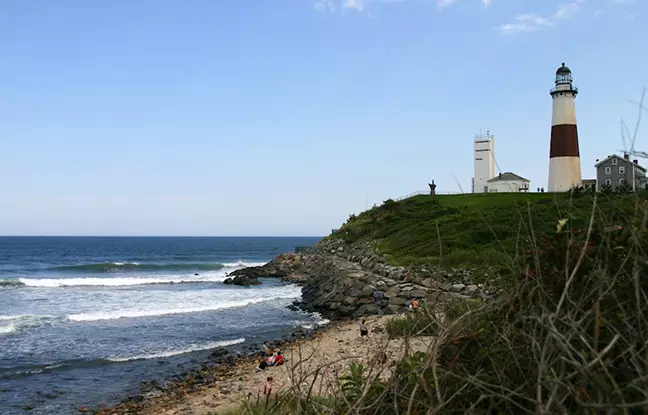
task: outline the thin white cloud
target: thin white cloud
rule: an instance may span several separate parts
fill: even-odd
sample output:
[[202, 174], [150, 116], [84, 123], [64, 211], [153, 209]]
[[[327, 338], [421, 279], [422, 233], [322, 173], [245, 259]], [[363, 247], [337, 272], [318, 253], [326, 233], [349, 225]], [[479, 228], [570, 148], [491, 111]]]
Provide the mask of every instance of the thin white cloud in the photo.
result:
[[560, 21], [573, 17], [582, 9], [582, 4], [587, 0], [573, 0], [569, 3], [559, 5], [557, 9], [552, 15], [546, 16], [541, 16], [534, 13], [530, 13], [518, 15], [513, 22], [500, 25], [498, 29], [502, 34], [509, 35], [524, 32], [531, 32], [541, 30], [554, 25]]
[[457, 2], [459, 0], [437, 0], [437, 6], [442, 8], [450, 6]]
[[364, 10], [365, 4], [364, 0], [345, 0], [343, 4], [344, 9], [349, 9], [353, 10], [360, 11]]
[[372, 18], [373, 14], [367, 10], [370, 3], [402, 3], [409, 0], [315, 0], [314, 6], [317, 11], [332, 13], [348, 10], [358, 12], [365, 12]]
[[[315, 0], [314, 5], [315, 9], [322, 12], [334, 13], [338, 11], [350, 10], [358, 12], [364, 12], [368, 10], [371, 3], [404, 3], [411, 0]], [[460, 0], [429, 0], [431, 1], [435, 1], [439, 8], [445, 8], [453, 5]], [[489, 7], [493, 0], [479, 0], [485, 7]]]
[[[437, 6], [440, 8], [444, 8], [453, 5], [459, 1], [460, 0], [436, 0], [437, 2]], [[489, 7], [491, 4], [492, 0], [480, 0], [480, 1], [485, 7]]]

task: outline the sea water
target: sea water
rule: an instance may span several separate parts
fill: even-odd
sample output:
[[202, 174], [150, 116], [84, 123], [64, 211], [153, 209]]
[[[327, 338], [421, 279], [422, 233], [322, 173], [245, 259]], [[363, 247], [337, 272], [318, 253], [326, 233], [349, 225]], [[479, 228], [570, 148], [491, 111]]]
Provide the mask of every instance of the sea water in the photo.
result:
[[154, 238], [98, 237], [0, 237], [0, 415], [29, 414], [73, 414], [82, 405], [112, 404], [130, 394], [137, 393], [140, 381], [166, 378], [196, 365], [216, 347], [239, 347], [278, 337], [300, 326], [311, 327], [326, 323], [319, 315], [292, 311], [286, 307], [301, 296], [299, 287], [272, 279], [263, 279], [260, 286], [241, 287], [222, 284], [226, 274], [238, 268], [265, 263], [280, 253], [293, 251], [295, 246], [313, 245], [319, 238], [199, 238], [159, 237]]

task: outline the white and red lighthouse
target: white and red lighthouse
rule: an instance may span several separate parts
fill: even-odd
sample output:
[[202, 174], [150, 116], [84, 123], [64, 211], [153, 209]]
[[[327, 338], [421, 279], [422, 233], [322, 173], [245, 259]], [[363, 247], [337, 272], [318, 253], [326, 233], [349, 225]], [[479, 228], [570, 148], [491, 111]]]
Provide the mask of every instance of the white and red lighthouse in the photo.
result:
[[555, 87], [550, 92], [553, 102], [549, 173], [548, 192], [564, 192], [582, 184], [577, 125], [575, 107], [575, 99], [579, 90], [573, 86], [573, 80], [571, 70], [563, 63], [556, 73]]

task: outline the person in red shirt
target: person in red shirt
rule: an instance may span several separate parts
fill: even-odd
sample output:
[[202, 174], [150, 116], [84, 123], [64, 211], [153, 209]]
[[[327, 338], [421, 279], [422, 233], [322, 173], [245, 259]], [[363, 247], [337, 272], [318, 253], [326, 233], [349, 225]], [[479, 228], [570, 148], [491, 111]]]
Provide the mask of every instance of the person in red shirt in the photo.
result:
[[279, 366], [284, 364], [285, 360], [281, 352], [279, 351], [276, 356], [273, 363], [273, 366]]

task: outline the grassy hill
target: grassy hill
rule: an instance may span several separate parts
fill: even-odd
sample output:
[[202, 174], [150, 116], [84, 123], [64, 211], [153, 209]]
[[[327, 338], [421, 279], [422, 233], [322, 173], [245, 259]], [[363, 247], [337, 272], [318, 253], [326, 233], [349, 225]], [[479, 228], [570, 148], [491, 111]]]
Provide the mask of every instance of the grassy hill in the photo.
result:
[[[380, 250], [393, 265], [421, 264], [426, 263], [445, 266], [466, 265], [482, 265], [497, 266], [510, 263], [517, 254], [533, 247], [538, 237], [545, 233], [555, 232], [559, 220], [568, 218], [567, 228], [577, 229], [586, 227], [593, 212], [594, 195], [585, 193], [576, 195], [545, 193], [491, 193], [453, 195], [417, 196], [398, 202], [390, 200], [357, 216], [352, 216], [332, 237], [342, 238], [349, 242], [366, 239], [378, 241]], [[599, 221], [607, 222], [624, 221], [634, 217], [638, 198], [641, 202], [646, 199], [646, 194], [598, 194], [595, 212]]]

